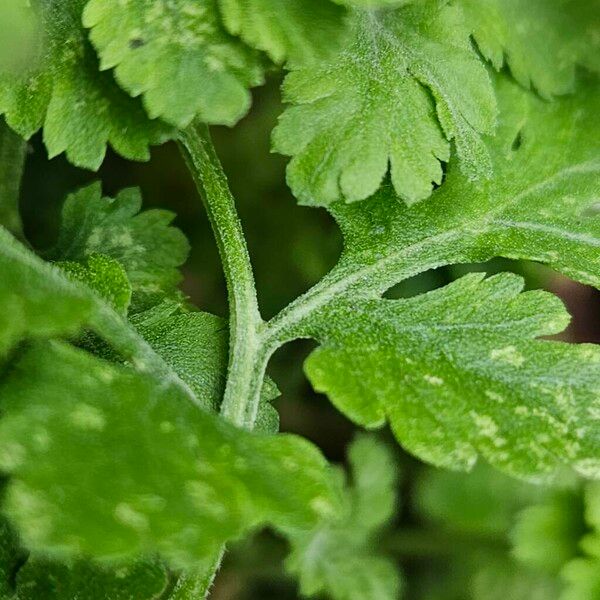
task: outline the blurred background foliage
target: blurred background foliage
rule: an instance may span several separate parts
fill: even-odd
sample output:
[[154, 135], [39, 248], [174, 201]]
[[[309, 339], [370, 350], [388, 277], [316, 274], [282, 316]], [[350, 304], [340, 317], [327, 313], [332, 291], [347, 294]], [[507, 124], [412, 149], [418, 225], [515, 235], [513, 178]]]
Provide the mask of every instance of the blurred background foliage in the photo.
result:
[[[576, 480], [567, 473], [555, 487], [533, 486], [509, 479], [481, 464], [469, 475], [440, 472], [407, 456], [390, 440], [399, 464], [399, 499], [395, 519], [377, 541], [383, 550], [395, 559], [404, 576], [404, 597], [413, 600], [589, 600], [600, 599], [600, 488]], [[323, 276], [336, 261], [342, 246], [341, 235], [326, 211], [298, 206], [285, 184], [285, 158], [270, 153], [270, 133], [281, 110], [277, 79], [256, 91], [253, 112], [234, 129], [216, 128], [212, 132], [239, 207], [254, 265], [263, 317], [270, 317]], [[60, 209], [66, 194], [99, 177], [108, 196], [128, 186], [140, 186], [146, 207], [165, 207], [177, 213], [176, 223], [190, 239], [192, 251], [185, 269], [184, 290], [199, 308], [221, 315], [226, 315], [226, 293], [217, 252], [203, 208], [174, 143], [153, 150], [151, 162], [137, 165], [110, 154], [98, 175], [71, 167], [62, 156], [49, 162], [39, 136], [30, 143], [22, 196], [22, 209], [27, 237], [39, 249], [50, 246], [56, 237]], [[299, 341], [279, 351], [272, 362], [270, 373], [283, 393], [277, 404], [283, 430], [299, 433], [317, 443], [331, 461], [344, 463], [346, 449], [355, 434], [353, 426], [311, 389], [302, 373], [302, 361], [313, 345]], [[284, 570], [285, 543], [267, 531], [232, 548], [220, 572], [213, 596], [217, 600], [289, 600], [300, 597], [297, 584]], [[410, 296], [443, 285], [470, 270], [493, 272], [509, 269], [523, 274], [530, 288], [542, 287], [559, 294], [575, 317], [564, 337], [574, 342], [600, 341], [599, 293], [571, 282], [537, 265], [503, 260], [485, 264], [438, 269], [408, 281], [388, 292], [388, 296]], [[387, 431], [376, 434], [386, 441]]]

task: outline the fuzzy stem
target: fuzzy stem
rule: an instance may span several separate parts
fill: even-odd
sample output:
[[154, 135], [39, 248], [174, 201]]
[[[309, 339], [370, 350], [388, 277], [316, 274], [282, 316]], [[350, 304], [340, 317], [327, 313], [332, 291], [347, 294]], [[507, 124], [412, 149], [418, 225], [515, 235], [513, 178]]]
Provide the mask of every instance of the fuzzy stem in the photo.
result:
[[180, 146], [206, 208], [216, 239], [222, 262], [228, 290], [230, 309], [230, 350], [227, 382], [221, 409], [222, 415], [236, 425], [252, 428], [262, 385], [262, 367], [265, 361], [260, 358], [260, 332], [263, 326], [258, 306], [253, 272], [244, 236], [233, 198], [228, 186], [227, 180], [213, 145], [206, 125], [196, 122], [180, 133]]

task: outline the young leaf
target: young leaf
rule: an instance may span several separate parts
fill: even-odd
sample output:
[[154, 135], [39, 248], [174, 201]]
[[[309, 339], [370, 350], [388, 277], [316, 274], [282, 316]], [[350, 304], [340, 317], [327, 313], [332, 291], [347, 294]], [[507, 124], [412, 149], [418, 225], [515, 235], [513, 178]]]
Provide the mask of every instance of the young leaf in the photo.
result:
[[573, 91], [577, 64], [600, 71], [600, 3], [596, 0], [461, 0], [467, 21], [482, 54], [491, 61], [496, 69], [501, 69], [506, 62], [517, 81], [527, 87], [533, 86], [542, 95], [546, 97]]
[[0, 355], [5, 354], [21, 340], [73, 336], [86, 327], [110, 345], [121, 360], [128, 360], [142, 371], [149, 372], [178, 388], [192, 403], [199, 404], [191, 390], [120, 314], [100, 294], [81, 282], [71, 278], [57, 266], [46, 263], [14, 239], [4, 228], [0, 227], [0, 271], [3, 275], [0, 290], [1, 315], [4, 321], [0, 330]]
[[351, 444], [349, 456], [354, 484], [345, 487], [342, 492], [345, 502], [345, 512], [342, 517], [324, 519], [311, 531], [291, 531], [287, 534], [293, 550], [285, 563], [289, 572], [299, 577], [301, 594], [309, 596], [326, 594], [334, 600], [395, 600], [400, 596], [401, 582], [398, 568], [388, 559], [374, 552], [378, 532], [393, 515], [397, 502], [397, 468], [390, 453], [383, 445], [368, 437], [359, 437]]
[[145, 160], [149, 158], [148, 146], [165, 138], [170, 131], [158, 121], [150, 121], [137, 101], [130, 99], [117, 85], [110, 74], [99, 74], [96, 56], [87, 40], [81, 22], [81, 13], [85, 0], [68, 0], [58, 3], [45, 0], [36, 4], [41, 30], [38, 37], [37, 60], [31, 60], [29, 68], [22, 72], [0, 71], [0, 114], [4, 114], [8, 124], [23, 137], [28, 138], [43, 126], [44, 138], [50, 157], [66, 152], [68, 158], [75, 165], [96, 170], [102, 163], [108, 144], [128, 159]]
[[102, 196], [100, 183], [95, 183], [80, 190], [68, 197], [63, 207], [61, 226], [57, 243], [47, 254], [48, 259], [66, 261], [81, 261], [97, 252], [115, 259], [123, 266], [131, 283], [134, 293], [172, 296], [181, 278], [178, 268], [185, 262], [190, 246], [181, 231], [170, 225], [175, 215], [169, 211], [153, 209], [140, 212], [143, 200], [138, 189], [127, 189], [120, 192], [114, 200]]
[[284, 87], [284, 98], [294, 106], [286, 110], [274, 132], [274, 149], [293, 158], [288, 168], [288, 183], [303, 204], [328, 205], [341, 198], [352, 201], [365, 199], [377, 190], [390, 167], [392, 182], [399, 196], [409, 204], [429, 197], [433, 182], [440, 183], [442, 176], [441, 161], [448, 161], [450, 140], [454, 140], [464, 170], [471, 177], [489, 176], [491, 167], [480, 134], [493, 131], [496, 114], [494, 93], [486, 70], [471, 46], [468, 29], [463, 24], [460, 9], [438, 0], [425, 0], [396, 10], [368, 11], [354, 10], [352, 18], [352, 42], [336, 58], [295, 70], [287, 77]]
[[92, 254], [81, 262], [64, 262], [56, 264], [71, 278], [84, 283], [110, 303], [116, 311], [124, 315], [126, 314], [131, 300], [131, 285], [121, 264], [112, 258], [99, 254]]
[[225, 25], [231, 34], [241, 36], [244, 41], [253, 47], [266, 52], [275, 63], [289, 61], [293, 64], [305, 64], [327, 55], [338, 49], [345, 32], [345, 11], [340, 7], [327, 0], [219, 0]]
[[[361, 424], [374, 427], [389, 419], [400, 441], [422, 459], [452, 468], [470, 468], [479, 452], [500, 469], [526, 477], [544, 476], [563, 463], [573, 464], [581, 474], [598, 477], [599, 462], [594, 410], [600, 355], [599, 347], [536, 341], [537, 336], [558, 332], [569, 321], [565, 310], [549, 295], [537, 292], [520, 295], [521, 282], [508, 274], [485, 281], [473, 275], [435, 292], [409, 300], [387, 301], [377, 299], [386, 289], [408, 277], [445, 264], [482, 261], [498, 256], [542, 261], [580, 281], [600, 287], [600, 270], [597, 258], [600, 245], [600, 222], [594, 208], [597, 198], [599, 93], [594, 85], [581, 89], [577, 97], [548, 105], [504, 82], [501, 86], [504, 108], [501, 131], [490, 143], [495, 175], [485, 186], [476, 186], [452, 164], [445, 184], [428, 200], [411, 209], [393, 201], [393, 190], [385, 188], [369, 200], [355, 205], [337, 203], [330, 209], [344, 230], [346, 250], [338, 266], [320, 283], [271, 322], [272, 335], [280, 340], [309, 335], [325, 344], [308, 360], [307, 371], [319, 390], [328, 392], [336, 405]], [[558, 376], [547, 380], [548, 371]]]
[[175, 385], [107, 362], [56, 341], [32, 347], [12, 369], [1, 385], [3, 418], [0, 422], [0, 467], [10, 475], [4, 511], [15, 524], [28, 548], [52, 556], [84, 555], [113, 559], [158, 552], [174, 566], [195, 568], [197, 562], [214, 555], [221, 545], [252, 527], [267, 523], [286, 528], [306, 528], [336, 507], [326, 461], [311, 444], [293, 436], [264, 436], [239, 430], [217, 417], [198, 409]]
[[233, 125], [248, 111], [251, 100], [248, 88], [263, 83], [263, 69], [259, 56], [227, 33], [220, 22], [217, 0], [134, 0], [124, 3], [119, 0], [91, 0], [86, 7], [83, 19], [85, 26], [91, 29], [90, 37], [100, 56], [102, 70], [115, 68], [115, 79], [133, 96], [142, 95], [147, 112], [153, 118], [159, 117], [179, 127], [187, 126], [195, 116], [207, 123]]

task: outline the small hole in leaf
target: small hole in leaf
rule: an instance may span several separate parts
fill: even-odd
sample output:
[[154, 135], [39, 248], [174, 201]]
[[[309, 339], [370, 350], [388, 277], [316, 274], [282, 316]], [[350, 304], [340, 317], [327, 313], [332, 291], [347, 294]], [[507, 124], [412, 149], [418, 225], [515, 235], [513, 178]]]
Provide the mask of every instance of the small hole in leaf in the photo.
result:
[[143, 39], [139, 38], [134, 38], [129, 41], [129, 47], [132, 49], [136, 49], [141, 47], [145, 45], [145, 41]]

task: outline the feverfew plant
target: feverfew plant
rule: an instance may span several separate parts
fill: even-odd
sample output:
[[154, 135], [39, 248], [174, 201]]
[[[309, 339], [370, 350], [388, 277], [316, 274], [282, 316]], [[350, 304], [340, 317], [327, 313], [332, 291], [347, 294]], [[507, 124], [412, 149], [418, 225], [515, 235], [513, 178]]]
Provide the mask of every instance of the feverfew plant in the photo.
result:
[[[286, 566], [306, 596], [323, 595], [338, 600], [392, 600], [404, 594], [400, 570], [378, 542], [398, 503], [397, 466], [388, 446], [370, 436], [359, 436], [349, 450], [349, 477], [329, 464], [312, 442], [279, 432], [276, 383], [265, 376], [269, 360], [281, 346], [303, 337], [318, 343], [304, 365], [307, 377], [352, 423], [370, 430], [389, 425], [400, 446], [429, 465], [468, 472], [478, 460], [508, 475], [535, 483], [554, 481], [568, 470], [583, 480], [600, 479], [600, 348], [545, 339], [564, 330], [570, 317], [557, 297], [545, 291], [524, 291], [523, 278], [511, 273], [467, 275], [441, 288], [406, 299], [384, 297], [392, 286], [433, 268], [501, 257], [538, 261], [576, 281], [600, 288], [600, 3], [595, 0], [4, 0], [0, 1], [0, 343], [0, 468], [5, 478], [0, 526], [0, 593], [4, 599], [206, 599], [228, 544], [266, 525], [290, 541]], [[336, 266], [318, 283], [267, 322], [260, 315], [249, 253], [234, 201], [209, 134], [208, 125], [234, 125], [250, 110], [252, 90], [273, 70], [286, 72], [282, 94], [287, 105], [273, 134], [273, 150], [290, 157], [287, 182], [301, 204], [327, 208], [343, 232], [344, 250]], [[25, 239], [17, 202], [27, 139], [40, 130], [50, 158], [63, 153], [73, 165], [97, 171], [109, 146], [128, 160], [147, 160], [150, 145], [176, 139], [214, 229], [229, 293], [228, 321], [194, 308], [178, 287], [189, 244], [166, 210], [143, 210], [140, 192], [129, 188], [107, 199], [97, 183], [74, 192], [64, 204], [59, 236], [52, 249], [37, 253]], [[597, 533], [585, 536], [585, 557], [574, 557], [580, 534], [557, 560], [564, 568], [568, 600], [599, 597]], [[530, 496], [532, 507], [521, 513], [511, 538], [523, 562], [545, 561], [530, 547], [546, 520], [564, 522], [561, 501]], [[582, 483], [589, 526], [598, 527], [597, 484]], [[435, 514], [447, 514], [437, 500]]]

